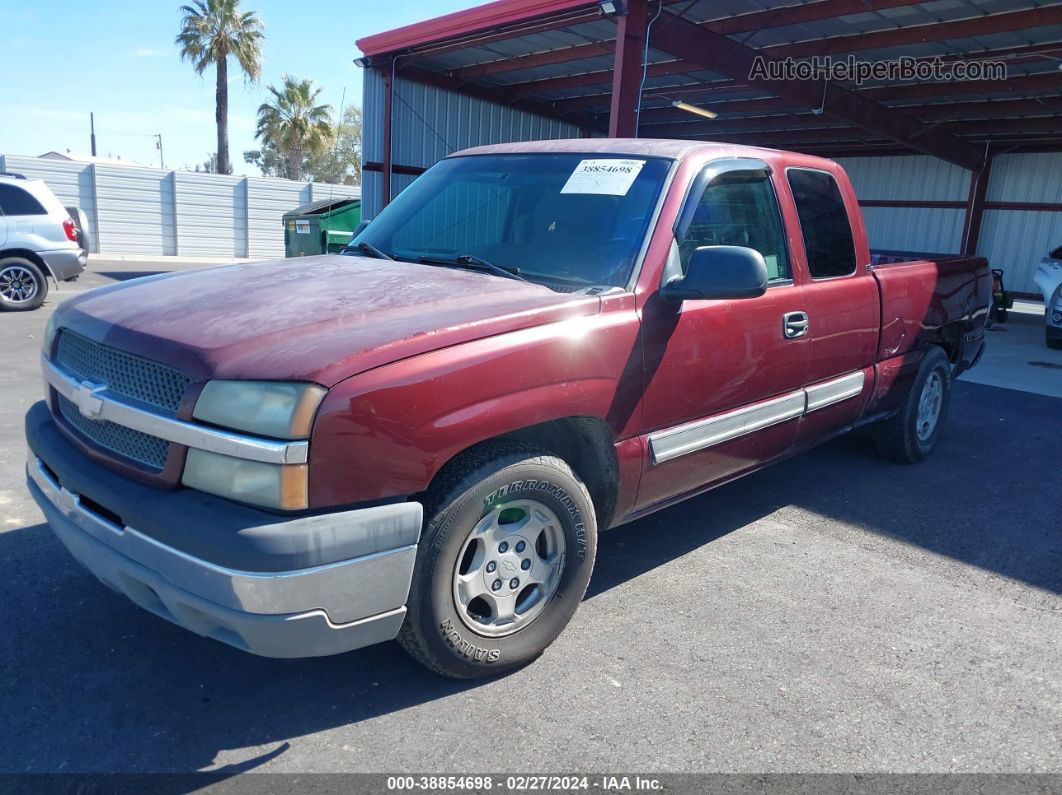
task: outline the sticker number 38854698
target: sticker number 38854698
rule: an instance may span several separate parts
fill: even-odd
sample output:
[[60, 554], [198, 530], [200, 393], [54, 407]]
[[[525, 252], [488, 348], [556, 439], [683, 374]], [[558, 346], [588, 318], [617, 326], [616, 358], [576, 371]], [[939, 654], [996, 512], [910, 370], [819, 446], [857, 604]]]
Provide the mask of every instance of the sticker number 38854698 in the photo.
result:
[[561, 194], [595, 194], [625, 196], [646, 162], [644, 160], [618, 159], [585, 159], [580, 162], [561, 190]]

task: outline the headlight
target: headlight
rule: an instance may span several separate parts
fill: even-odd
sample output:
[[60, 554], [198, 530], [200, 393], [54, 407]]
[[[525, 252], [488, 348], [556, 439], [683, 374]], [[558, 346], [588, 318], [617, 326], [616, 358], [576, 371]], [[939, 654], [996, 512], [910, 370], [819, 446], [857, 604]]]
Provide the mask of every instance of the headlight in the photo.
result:
[[308, 508], [308, 466], [304, 464], [298, 465], [280, 465], [240, 459], [193, 448], [188, 451], [182, 483], [186, 486], [223, 497], [260, 506], [288, 510]]
[[58, 329], [57, 314], [53, 312], [45, 328], [42, 341], [42, 352], [47, 358], [51, 358], [54, 340]]
[[300, 439], [309, 437], [315, 413], [327, 390], [312, 383], [223, 380], [215, 380], [207, 383], [197, 401], [192, 415], [197, 419], [230, 429], [239, 430], [258, 435], [284, 439]]

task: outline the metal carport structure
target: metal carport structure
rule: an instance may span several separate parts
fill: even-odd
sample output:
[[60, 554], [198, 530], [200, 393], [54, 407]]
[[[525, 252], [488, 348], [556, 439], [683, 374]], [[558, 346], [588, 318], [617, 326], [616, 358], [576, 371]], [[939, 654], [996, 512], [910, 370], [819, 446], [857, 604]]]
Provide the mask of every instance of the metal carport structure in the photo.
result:
[[[1019, 271], [1037, 248], [1062, 244], [1062, 4], [1023, 0], [819, 0], [784, 4], [737, 0], [502, 0], [358, 40], [365, 68], [365, 194], [369, 216], [434, 161], [463, 146], [507, 140], [604, 135], [730, 141], [803, 151], [844, 160], [859, 188], [871, 232], [889, 247], [1012, 253]], [[1007, 79], [947, 80], [873, 79], [869, 81], [772, 78], [762, 73], [777, 63], [808, 64], [827, 58], [874, 62], [908, 59], [915, 65], [1002, 62]], [[923, 229], [915, 245], [893, 246], [915, 217]], [[1028, 252], [1014, 253], [1014, 236], [1021, 235]], [[1019, 272], [1016, 287], [1029, 291], [1027, 275]]]

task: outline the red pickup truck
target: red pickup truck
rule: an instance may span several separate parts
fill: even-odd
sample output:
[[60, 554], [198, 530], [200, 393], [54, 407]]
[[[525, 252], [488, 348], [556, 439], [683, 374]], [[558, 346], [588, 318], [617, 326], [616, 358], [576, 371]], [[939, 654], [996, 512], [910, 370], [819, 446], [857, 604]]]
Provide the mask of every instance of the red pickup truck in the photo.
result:
[[758, 148], [673, 141], [581, 139], [479, 147], [457, 153], [431, 168], [356, 235], [347, 253], [148, 277], [91, 291], [61, 304], [49, 323], [41, 356], [48, 396], [27, 413], [28, 485], [62, 543], [103, 582], [164, 619], [254, 653], [282, 658], [331, 654], [394, 638], [438, 673], [467, 678], [509, 670], [534, 659], [559, 635], [577, 608], [591, 576], [598, 532], [671, 505], [861, 425], [871, 425], [881, 451], [902, 462], [921, 461], [938, 442], [954, 377], [981, 356], [992, 281], [985, 260], [966, 256], [928, 260], [870, 252], [856, 197], [843, 169], [826, 159]]

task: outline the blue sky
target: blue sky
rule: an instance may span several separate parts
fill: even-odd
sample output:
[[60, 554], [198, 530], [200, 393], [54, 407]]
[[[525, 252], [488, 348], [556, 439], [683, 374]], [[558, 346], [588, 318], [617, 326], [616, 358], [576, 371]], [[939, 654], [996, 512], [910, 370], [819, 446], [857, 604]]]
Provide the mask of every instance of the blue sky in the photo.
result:
[[[38, 155], [50, 150], [89, 153], [89, 111], [95, 112], [98, 153], [158, 166], [159, 159], [153, 135], [161, 132], [167, 168], [191, 167], [204, 161], [216, 147], [214, 115], [215, 76], [211, 68], [201, 79], [179, 56], [173, 41], [179, 29], [179, 2], [155, 0], [0, 0], [0, 52], [4, 53], [4, 77], [0, 89], [0, 154]], [[243, 162], [242, 151], [259, 146], [254, 139], [255, 112], [266, 96], [266, 85], [279, 83], [282, 73], [311, 78], [324, 89], [320, 97], [337, 112], [345, 87], [347, 104], [361, 104], [361, 74], [351, 61], [359, 54], [354, 43], [357, 38], [480, 4], [482, 0], [242, 0], [240, 7], [257, 12], [265, 26], [263, 74], [259, 85], [248, 86], [230, 64], [230, 155], [235, 173], [255, 175], [257, 171]]]

